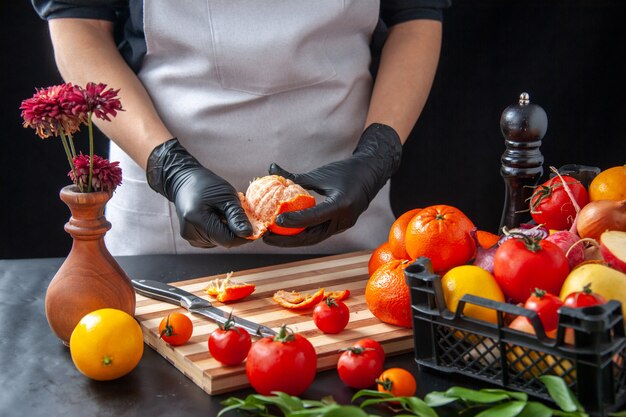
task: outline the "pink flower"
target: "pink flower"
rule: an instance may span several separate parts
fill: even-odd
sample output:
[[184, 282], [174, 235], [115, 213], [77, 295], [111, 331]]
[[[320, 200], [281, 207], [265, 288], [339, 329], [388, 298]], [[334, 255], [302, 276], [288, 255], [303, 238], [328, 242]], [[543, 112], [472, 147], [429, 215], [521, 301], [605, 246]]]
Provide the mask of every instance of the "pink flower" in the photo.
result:
[[82, 120], [77, 117], [62, 104], [68, 95], [75, 87], [70, 83], [48, 87], [36, 90], [36, 93], [30, 98], [22, 101], [20, 108], [22, 117], [24, 120], [23, 127], [32, 127], [42, 139], [47, 138], [53, 135], [58, 137], [61, 132], [71, 135], [78, 131]]
[[[91, 186], [94, 191], [114, 191], [117, 186], [121, 185], [122, 181], [122, 171], [119, 166], [119, 162], [113, 162], [94, 154], [93, 157], [93, 170]], [[89, 178], [89, 171], [90, 159], [88, 155], [84, 155], [81, 153], [73, 158], [73, 162], [76, 175], [73, 170], [68, 173], [73, 182], [83, 189], [87, 189]]]
[[[21, 106], [24, 127], [32, 127], [41, 138], [46, 138], [52, 135], [59, 136], [71, 169], [69, 175], [82, 192], [89, 192], [93, 190], [113, 191], [121, 182], [121, 169], [118, 162], [112, 162], [93, 154], [94, 145], [93, 140], [93, 126], [92, 119], [93, 115], [103, 120], [111, 121], [109, 116], [115, 117], [118, 111], [123, 111], [118, 95], [119, 90], [106, 89], [106, 84], [89, 82], [85, 88], [68, 83], [40, 89], [31, 98], [22, 101]], [[77, 155], [73, 136], [79, 129], [81, 124], [87, 125], [89, 140], [89, 153], [93, 160], [83, 154]]]
[[103, 120], [111, 121], [108, 115], [115, 117], [118, 111], [123, 111], [121, 103], [118, 96], [119, 90], [109, 89], [105, 91], [107, 85], [102, 83], [96, 84], [90, 81], [83, 90], [84, 99], [87, 111], [92, 111], [95, 116]]

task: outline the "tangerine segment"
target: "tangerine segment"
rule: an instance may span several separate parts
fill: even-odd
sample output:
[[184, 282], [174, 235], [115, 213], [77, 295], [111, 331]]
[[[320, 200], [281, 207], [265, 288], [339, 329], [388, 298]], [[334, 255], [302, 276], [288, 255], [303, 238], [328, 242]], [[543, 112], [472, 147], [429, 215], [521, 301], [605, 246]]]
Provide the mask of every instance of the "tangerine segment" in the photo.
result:
[[253, 293], [256, 288], [254, 284], [242, 283], [237, 283], [230, 280], [234, 272], [229, 272], [224, 279], [217, 278], [210, 281], [204, 290], [208, 295], [213, 296], [220, 302], [237, 301]]
[[447, 205], [434, 205], [423, 209], [412, 218], [407, 227], [405, 240], [407, 252], [412, 260], [422, 256], [428, 257], [431, 261], [435, 272], [440, 273], [448, 270], [455, 266], [466, 264], [474, 255], [476, 248], [476, 244], [470, 234], [475, 225], [460, 209]]
[[320, 288], [314, 294], [295, 292], [297, 291], [290, 291], [280, 290], [274, 293], [273, 298], [274, 301], [283, 307], [296, 310], [308, 308], [316, 305], [323, 300], [325, 292], [324, 288]]
[[258, 178], [251, 182], [245, 194], [239, 192], [238, 195], [245, 212], [253, 228], [253, 234], [247, 238], [253, 240], [260, 238], [269, 228], [275, 233], [282, 234], [298, 234], [302, 229], [280, 227], [275, 225], [275, 220], [278, 214], [288, 211], [301, 210], [315, 205], [315, 199], [304, 188], [290, 180], [278, 175], [269, 175]]

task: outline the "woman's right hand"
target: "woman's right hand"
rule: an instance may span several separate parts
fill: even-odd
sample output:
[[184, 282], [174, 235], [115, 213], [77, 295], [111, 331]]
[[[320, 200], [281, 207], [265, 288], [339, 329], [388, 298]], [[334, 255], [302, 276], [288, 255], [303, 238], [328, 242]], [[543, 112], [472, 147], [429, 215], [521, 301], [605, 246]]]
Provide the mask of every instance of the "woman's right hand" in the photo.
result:
[[148, 183], [152, 189], [163, 195], [175, 204], [180, 224], [181, 236], [194, 247], [209, 248], [217, 246], [235, 247], [252, 241], [244, 238], [252, 234], [252, 227], [242, 207], [235, 188], [222, 178], [204, 167], [181, 145], [177, 139], [173, 138], [156, 147], [148, 159], [146, 172]]

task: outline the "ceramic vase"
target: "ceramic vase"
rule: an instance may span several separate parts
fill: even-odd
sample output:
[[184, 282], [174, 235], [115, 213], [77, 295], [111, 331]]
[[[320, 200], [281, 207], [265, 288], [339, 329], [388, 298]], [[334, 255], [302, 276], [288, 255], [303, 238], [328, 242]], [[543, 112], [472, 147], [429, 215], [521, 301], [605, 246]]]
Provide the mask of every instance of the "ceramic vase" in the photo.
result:
[[60, 199], [70, 208], [71, 216], [64, 229], [73, 239], [71, 251], [49, 284], [45, 298], [46, 317], [52, 330], [64, 344], [68, 346], [72, 331], [83, 316], [93, 311], [103, 308], [115, 308], [134, 315], [136, 302], [134, 290], [131, 281], [107, 249], [103, 238], [112, 225], [105, 219], [104, 212], [105, 206], [111, 197], [111, 193], [102, 191], [86, 193], [81, 193], [75, 185], [63, 187], [60, 193]]

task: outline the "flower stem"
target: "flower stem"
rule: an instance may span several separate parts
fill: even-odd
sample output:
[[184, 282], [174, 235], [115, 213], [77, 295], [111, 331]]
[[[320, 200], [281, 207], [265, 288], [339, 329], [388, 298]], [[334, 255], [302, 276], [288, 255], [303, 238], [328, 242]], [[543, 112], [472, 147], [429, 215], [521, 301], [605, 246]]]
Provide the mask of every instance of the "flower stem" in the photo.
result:
[[75, 178], [77, 179], [76, 184], [79, 188], [82, 193], [84, 191], [83, 190], [82, 186], [78, 180], [78, 177], [76, 173], [75, 167], [73, 163], [73, 160], [66, 136], [65, 135], [63, 129], [59, 129], [60, 134], [62, 143], [70, 166]]
[[91, 192], [92, 185], [93, 167], [94, 148], [93, 139], [93, 127], [92, 116], [93, 112], [91, 110], [88, 115], [88, 121], [89, 143], [89, 154], [90, 152], [89, 159], [89, 177], [88, 188], [87, 192]]
[[76, 157], [76, 153], [73, 140], [73, 136], [70, 134], [68, 134], [67, 137], [71, 154], [72, 159]]

